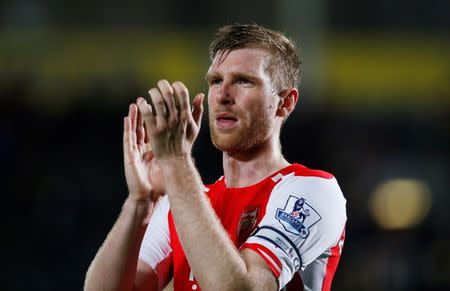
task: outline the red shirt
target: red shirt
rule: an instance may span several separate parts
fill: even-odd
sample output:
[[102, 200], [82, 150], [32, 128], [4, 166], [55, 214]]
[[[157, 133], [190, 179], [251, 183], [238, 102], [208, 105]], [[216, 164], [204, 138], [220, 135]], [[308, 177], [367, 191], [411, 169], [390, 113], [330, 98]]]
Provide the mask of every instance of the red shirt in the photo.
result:
[[[293, 164], [273, 174], [256, 184], [241, 188], [227, 188], [223, 177], [213, 184], [208, 186], [205, 192], [229, 237], [238, 249], [249, 248], [259, 254], [266, 262], [278, 280], [279, 290], [287, 286], [287, 290], [302, 290], [306, 286], [313, 290], [329, 290], [332, 278], [337, 267], [344, 238], [344, 228], [346, 220], [345, 200], [333, 175], [322, 171], [312, 170], [298, 164]], [[140, 257], [156, 270], [162, 261], [173, 263], [174, 290], [196, 290], [200, 289], [191, 270], [178, 237], [166, 197], [166, 202], [163, 202], [154, 209], [162, 214], [152, 215], [141, 249]], [[164, 233], [162, 241], [158, 241], [158, 236], [154, 233]], [[166, 260], [170, 255], [172, 260]]]

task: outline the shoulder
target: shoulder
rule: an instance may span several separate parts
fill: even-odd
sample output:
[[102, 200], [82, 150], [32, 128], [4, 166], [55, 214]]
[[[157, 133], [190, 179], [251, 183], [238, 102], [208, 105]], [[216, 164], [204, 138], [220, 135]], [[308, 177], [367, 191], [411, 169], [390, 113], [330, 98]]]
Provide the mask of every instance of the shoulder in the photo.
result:
[[284, 169], [272, 177], [276, 184], [270, 195], [264, 216], [257, 229], [247, 241], [256, 245], [262, 245], [268, 249], [267, 254], [273, 253], [278, 259], [281, 271], [279, 279], [281, 287], [291, 280], [293, 274], [301, 268], [303, 269], [322, 254], [326, 255], [328, 250], [337, 244], [341, 237], [346, 221], [346, 201], [334, 176], [324, 171], [309, 169], [298, 164], [294, 164]]
[[295, 164], [291, 171], [283, 174], [271, 193], [267, 208], [274, 210], [286, 208], [292, 211], [297, 207], [303, 206], [312, 213], [316, 213], [320, 216], [327, 216], [337, 212], [341, 215], [345, 215], [345, 210], [346, 200], [335, 177], [330, 173], [320, 170], [310, 169], [301, 165]]
[[334, 175], [328, 172], [322, 170], [309, 168], [300, 164], [292, 164], [291, 167], [292, 168], [291, 173], [294, 173], [295, 176], [309, 177], [313, 177], [327, 179], [333, 179]]
[[277, 184], [274, 188], [271, 196], [283, 196], [283, 193], [289, 193], [302, 194], [308, 196], [312, 195], [317, 196], [327, 196], [334, 195], [343, 197], [341, 190], [334, 175], [325, 171], [314, 169], [310, 169], [304, 166], [298, 164], [294, 164], [281, 174], [278, 179]]

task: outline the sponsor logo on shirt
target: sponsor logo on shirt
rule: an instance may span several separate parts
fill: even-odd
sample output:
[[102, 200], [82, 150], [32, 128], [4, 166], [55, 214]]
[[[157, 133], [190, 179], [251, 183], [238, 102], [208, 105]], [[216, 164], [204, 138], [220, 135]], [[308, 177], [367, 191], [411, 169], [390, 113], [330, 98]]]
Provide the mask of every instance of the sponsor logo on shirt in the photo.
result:
[[278, 208], [275, 215], [276, 219], [282, 224], [285, 230], [289, 232], [300, 236], [301, 238], [306, 239], [309, 235], [310, 231], [310, 227], [316, 223], [322, 218], [319, 214], [312, 206], [308, 204], [304, 198], [300, 198], [290, 195], [283, 210]]

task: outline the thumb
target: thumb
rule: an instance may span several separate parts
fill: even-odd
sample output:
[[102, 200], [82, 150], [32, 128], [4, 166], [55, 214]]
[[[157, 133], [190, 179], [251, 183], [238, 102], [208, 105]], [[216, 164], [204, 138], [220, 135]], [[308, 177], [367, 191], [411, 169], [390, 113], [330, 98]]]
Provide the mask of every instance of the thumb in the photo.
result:
[[198, 127], [199, 126], [200, 126], [201, 121], [203, 112], [203, 102], [205, 95], [202, 93], [198, 93], [200, 94], [197, 94], [193, 101], [193, 105], [192, 114], [194, 120]]

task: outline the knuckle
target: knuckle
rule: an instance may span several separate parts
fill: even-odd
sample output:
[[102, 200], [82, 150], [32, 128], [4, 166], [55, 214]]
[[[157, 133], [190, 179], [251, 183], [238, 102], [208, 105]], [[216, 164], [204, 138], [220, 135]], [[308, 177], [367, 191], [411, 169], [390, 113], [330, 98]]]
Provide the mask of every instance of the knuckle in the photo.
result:
[[178, 122], [178, 117], [174, 117], [176, 116], [172, 117], [169, 119], [169, 126], [172, 127], [176, 126]]
[[146, 109], [142, 109], [144, 110], [141, 110], [141, 113], [142, 117], [146, 119], [148, 117], [152, 114], [150, 110]]
[[180, 115], [180, 118], [183, 123], [187, 122], [189, 119], [189, 113], [187, 111], [183, 111]]
[[154, 104], [158, 106], [164, 106], [164, 100], [161, 98], [155, 98], [155, 100], [153, 100]]
[[165, 130], [165, 129], [167, 126], [168, 121], [164, 118], [160, 118], [158, 121], [159, 129], [164, 130]]

